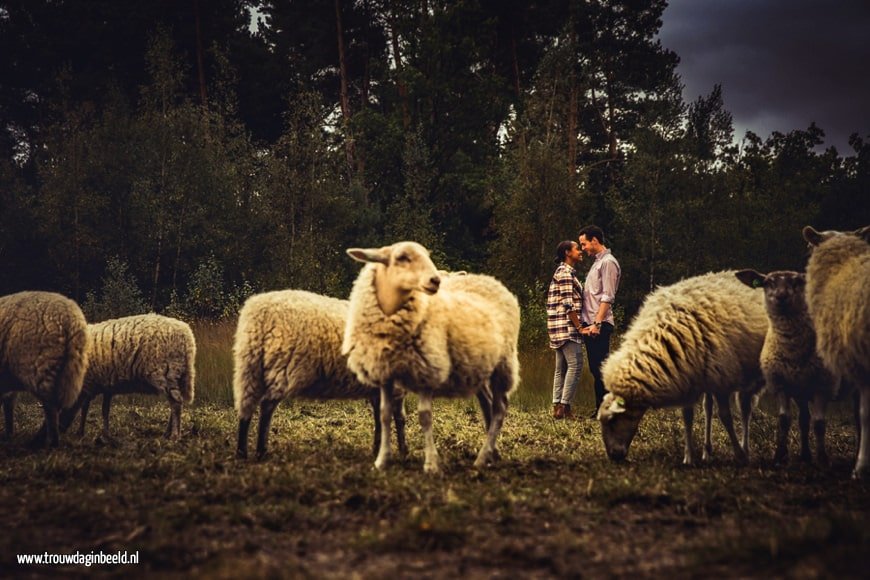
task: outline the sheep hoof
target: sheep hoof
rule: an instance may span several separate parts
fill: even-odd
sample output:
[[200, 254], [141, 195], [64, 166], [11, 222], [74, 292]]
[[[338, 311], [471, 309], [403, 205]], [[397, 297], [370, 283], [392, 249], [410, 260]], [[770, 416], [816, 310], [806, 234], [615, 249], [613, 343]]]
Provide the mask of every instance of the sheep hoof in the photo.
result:
[[387, 461], [380, 458], [379, 458], [373, 463], [374, 468], [378, 471], [383, 471], [385, 470], [387, 465]]
[[819, 466], [825, 468], [829, 468], [831, 463], [829, 458], [827, 454], [822, 452], [817, 455], [817, 462]]
[[119, 444], [117, 440], [109, 435], [103, 434], [96, 437], [95, 442], [98, 446], [109, 446], [115, 448], [119, 447]]
[[783, 466], [788, 464], [788, 456], [786, 452], [777, 451], [774, 456], [773, 460], [774, 466]]
[[424, 472], [428, 474], [439, 475], [441, 472], [438, 463], [424, 463]]

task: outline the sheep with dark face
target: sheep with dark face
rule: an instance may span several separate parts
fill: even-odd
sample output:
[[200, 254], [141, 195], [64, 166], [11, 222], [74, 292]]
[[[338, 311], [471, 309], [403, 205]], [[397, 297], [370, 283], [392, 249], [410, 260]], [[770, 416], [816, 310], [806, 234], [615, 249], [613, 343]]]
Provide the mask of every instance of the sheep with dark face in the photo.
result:
[[381, 416], [383, 436], [375, 467], [383, 470], [389, 461], [389, 430], [391, 393], [395, 383], [419, 396], [418, 412], [425, 445], [424, 471], [437, 473], [440, 469], [432, 432], [432, 400], [436, 397], [477, 397], [484, 415], [486, 437], [475, 461], [476, 468], [498, 458], [496, 443], [506, 415], [509, 396], [519, 381], [519, 365], [517, 353], [520, 314], [517, 299], [493, 277], [471, 274], [444, 278], [435, 267], [426, 248], [415, 242], [400, 242], [380, 248], [347, 250], [350, 256], [366, 264], [354, 284], [350, 299], [350, 310], [342, 348], [348, 357], [348, 366], [361, 382], [381, 388]]
[[851, 232], [827, 231], [819, 232], [808, 226], [803, 229], [803, 236], [813, 249], [807, 265], [806, 300], [809, 314], [816, 333], [816, 351], [827, 369], [847, 385], [856, 389], [856, 404], [858, 408], [858, 455], [853, 475], [856, 479], [870, 477], [870, 225]]
[[[380, 405], [380, 390], [362, 383], [347, 369], [347, 358], [341, 352], [341, 344], [348, 313], [348, 301], [299, 290], [286, 290], [257, 294], [248, 299], [241, 310], [234, 341], [234, 377], [233, 386], [235, 405], [239, 418], [237, 457], [247, 458], [247, 440], [252, 416], [259, 405], [260, 409], [256, 457], [262, 458], [266, 455], [271, 418], [279, 403], [290, 396], [319, 400], [338, 399], [367, 399], [371, 403], [375, 420], [374, 451], [380, 450], [381, 422], [378, 416]], [[397, 437], [400, 453], [406, 454], [403, 391], [396, 389], [393, 393]]]
[[[624, 460], [646, 410], [667, 407], [682, 407], [685, 428], [685, 451], [683, 463], [691, 465], [696, 462], [692, 430], [695, 404], [702, 395], [708, 396], [707, 412], [712, 412], [712, 398], [716, 399], [719, 417], [729, 435], [737, 462], [744, 464], [748, 461], [749, 424], [753, 397], [762, 384], [759, 356], [767, 328], [767, 320], [759, 291], [748, 288], [737, 280], [733, 270], [692, 277], [669, 286], [658, 288], [648, 296], [626, 332], [618, 349], [607, 358], [602, 367], [603, 380], [608, 391], [598, 412], [607, 455], [614, 460]], [[734, 392], [738, 393], [742, 411], [743, 439], [741, 444], [735, 433], [728, 398]], [[705, 448], [705, 455], [709, 454], [709, 440]]]
[[2, 395], [7, 436], [12, 436], [16, 391], [29, 391], [42, 403], [47, 428], [41, 430], [31, 442], [32, 446], [43, 446], [46, 442], [53, 446], [59, 445], [59, 412], [74, 404], [81, 391], [87, 365], [89, 338], [83, 313], [75, 302], [58, 294], [46, 292], [21, 292], [0, 298], [0, 397]]
[[838, 382], [816, 354], [816, 335], [809, 315], [805, 298], [806, 275], [792, 271], [779, 271], [763, 274], [753, 270], [741, 270], [735, 275], [750, 288], [763, 288], [765, 305], [769, 321], [769, 326], [761, 353], [760, 363], [765, 380], [765, 390], [776, 398], [779, 408], [779, 424], [774, 462], [784, 463], [788, 456], [787, 438], [790, 425], [790, 401], [794, 400], [798, 406], [801, 447], [800, 456], [803, 461], [810, 461], [809, 430], [811, 418], [816, 441], [816, 453], [819, 464], [827, 465], [829, 461], [825, 448], [825, 412], [828, 401], [837, 396]]

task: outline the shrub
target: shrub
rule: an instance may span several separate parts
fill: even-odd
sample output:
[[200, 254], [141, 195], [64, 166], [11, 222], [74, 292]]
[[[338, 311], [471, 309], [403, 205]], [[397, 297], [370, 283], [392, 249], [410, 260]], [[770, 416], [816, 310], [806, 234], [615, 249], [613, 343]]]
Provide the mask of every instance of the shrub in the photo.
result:
[[127, 262], [117, 257], [112, 257], [107, 260], [106, 272], [101, 281], [101, 287], [99, 293], [92, 291], [87, 292], [82, 309], [89, 322], [97, 322], [120, 317], [146, 313], [150, 310], [139, 287], [133, 274], [129, 272]]

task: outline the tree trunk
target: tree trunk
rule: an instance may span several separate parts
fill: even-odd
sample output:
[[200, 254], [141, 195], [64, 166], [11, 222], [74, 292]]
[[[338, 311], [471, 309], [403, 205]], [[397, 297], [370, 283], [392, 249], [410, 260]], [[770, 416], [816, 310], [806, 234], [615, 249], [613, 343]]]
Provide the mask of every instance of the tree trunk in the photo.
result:
[[411, 122], [407, 86], [404, 81], [403, 74], [403, 65], [400, 54], [399, 35], [395, 17], [390, 17], [391, 36], [391, 40], [393, 51], [394, 63], [396, 70], [397, 86], [400, 99], [402, 115], [403, 127], [406, 132], [409, 130]]
[[198, 77], [201, 103], [204, 109], [207, 105], [207, 95], [203, 59], [203, 54], [200, 19], [199, 0], [193, 0], [194, 13], [195, 17], [196, 46]]
[[351, 114], [348, 91], [348, 80], [342, 22], [340, 0], [334, 0], [336, 18], [337, 40], [339, 56], [340, 74], [340, 103], [345, 131], [345, 149], [348, 177], [352, 178], [354, 174], [354, 142], [349, 125]]

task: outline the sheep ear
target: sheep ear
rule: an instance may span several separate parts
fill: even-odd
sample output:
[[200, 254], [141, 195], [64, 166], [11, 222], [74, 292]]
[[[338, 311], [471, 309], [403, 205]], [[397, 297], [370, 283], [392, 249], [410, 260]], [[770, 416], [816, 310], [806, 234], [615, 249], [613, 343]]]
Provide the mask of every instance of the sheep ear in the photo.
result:
[[858, 229], [853, 232], [853, 234], [861, 238], [866, 242], [870, 243], [870, 225]]
[[803, 238], [812, 246], [817, 246], [823, 242], [826, 238], [823, 234], [819, 232], [810, 226], [805, 226], [802, 231]]
[[744, 284], [752, 288], [757, 288], [762, 287], [767, 276], [753, 269], [746, 269], [735, 272], [735, 276]]
[[612, 419], [615, 414], [626, 412], [625, 402], [622, 397], [615, 396], [611, 393], [607, 393], [604, 398], [598, 412], [597, 418], [600, 420]]
[[350, 248], [345, 251], [349, 256], [358, 261], [368, 263], [370, 262], [379, 263], [386, 265], [389, 263], [389, 247], [384, 247], [386, 248], [374, 249]]

